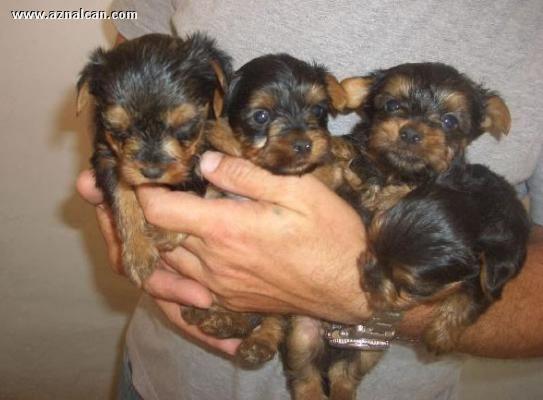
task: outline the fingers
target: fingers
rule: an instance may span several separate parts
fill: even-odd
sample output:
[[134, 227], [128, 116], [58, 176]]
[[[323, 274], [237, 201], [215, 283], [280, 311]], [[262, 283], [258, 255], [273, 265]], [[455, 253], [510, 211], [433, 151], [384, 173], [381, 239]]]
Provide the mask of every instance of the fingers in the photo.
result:
[[251, 207], [244, 202], [228, 199], [205, 199], [189, 192], [173, 191], [158, 187], [139, 187], [135, 190], [147, 221], [153, 225], [172, 231], [186, 233], [202, 237], [207, 235], [214, 230], [216, 226], [227, 226], [234, 218], [243, 218]]
[[282, 176], [274, 175], [267, 171], [254, 165], [249, 161], [238, 158], [226, 156], [221, 153], [209, 151], [203, 154], [200, 164], [200, 168], [203, 175], [211, 182], [223, 190], [253, 199], [266, 201], [275, 203], [279, 203], [285, 201], [285, 194], [292, 190], [296, 192], [300, 178], [291, 176]]
[[172, 272], [162, 268], [157, 268], [152, 274], [144, 283], [144, 289], [154, 297], [176, 303], [186, 305], [190, 305], [201, 308], [207, 308], [211, 306], [212, 302], [212, 298], [209, 290], [194, 280], [185, 278], [176, 272]]
[[95, 206], [100, 205], [104, 201], [102, 192], [96, 187], [96, 183], [94, 174], [92, 170], [86, 170], [81, 172], [77, 179], [76, 184], [77, 190], [84, 200]]
[[234, 355], [241, 341], [240, 339], [219, 339], [206, 335], [200, 331], [198, 327], [189, 325], [182, 319], [179, 304], [158, 299], [155, 299], [156, 303], [162, 310], [170, 321], [176, 325], [180, 330], [189, 336], [209, 346], [214, 349], [218, 350], [230, 355]]
[[[204, 275], [205, 274], [202, 262], [191, 250], [183, 247], [177, 247], [177, 248], [161, 255], [162, 257], [169, 266], [179, 274], [197, 281], [205, 283], [206, 279]], [[194, 240], [198, 242], [201, 241], [193, 236], [189, 236], [182, 245], [185, 246], [185, 242]]]
[[118, 237], [111, 213], [110, 209], [105, 207], [96, 207], [96, 215], [100, 230], [104, 239], [107, 249], [109, 262], [114, 271], [120, 274], [124, 274], [124, 269], [122, 265], [121, 248], [121, 243]]
[[92, 170], [85, 170], [77, 177], [76, 186], [77, 190], [84, 200], [85, 200], [95, 207], [97, 220], [108, 251], [108, 258], [112, 268], [119, 274], [124, 274], [123, 270], [121, 256], [121, 245], [117, 235], [111, 211], [103, 202], [104, 200], [102, 192], [96, 186], [94, 174]]

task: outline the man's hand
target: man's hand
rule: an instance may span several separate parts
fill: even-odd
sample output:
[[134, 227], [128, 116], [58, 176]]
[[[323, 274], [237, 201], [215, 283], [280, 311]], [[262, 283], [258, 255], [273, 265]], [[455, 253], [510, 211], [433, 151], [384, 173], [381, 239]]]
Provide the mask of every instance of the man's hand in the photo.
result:
[[[203, 334], [197, 327], [188, 325], [181, 317], [180, 305], [192, 305], [204, 308], [210, 307], [212, 300], [210, 292], [196, 281], [182, 277], [178, 272], [173, 270], [165, 263], [161, 263], [145, 283], [143, 288], [155, 298], [156, 302], [170, 321], [185, 333], [213, 348], [220, 350], [228, 354], [234, 354], [240, 342], [238, 339], [219, 340]], [[81, 173], [77, 181], [77, 189], [83, 198], [95, 207], [98, 222], [107, 247], [110, 263], [115, 272], [122, 274], [121, 251], [120, 243], [115, 229], [111, 211], [103, 201], [102, 193], [96, 188], [94, 174], [88, 170]]]
[[162, 188], [138, 188], [137, 192], [146, 217], [151, 224], [166, 229], [190, 234], [181, 248], [163, 256], [166, 261], [183, 275], [201, 283], [211, 290], [222, 305], [235, 310], [304, 314], [347, 323], [357, 322], [368, 316], [366, 299], [361, 289], [357, 260], [365, 250], [365, 230], [358, 215], [339, 197], [310, 175], [299, 177], [273, 175], [245, 160], [224, 156], [219, 153], [209, 152], [202, 157], [201, 171], [208, 180], [225, 191], [247, 197], [247, 200], [219, 199], [202, 199], [190, 193], [173, 191]]

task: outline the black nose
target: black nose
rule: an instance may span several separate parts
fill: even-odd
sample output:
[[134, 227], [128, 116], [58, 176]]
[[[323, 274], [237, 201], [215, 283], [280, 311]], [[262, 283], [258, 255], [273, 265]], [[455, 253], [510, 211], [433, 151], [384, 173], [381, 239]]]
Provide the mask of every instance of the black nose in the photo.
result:
[[164, 171], [164, 169], [159, 167], [147, 167], [145, 168], [141, 168], [140, 171], [143, 176], [150, 179], [155, 179], [159, 178], [163, 175]]
[[299, 154], [305, 154], [311, 152], [312, 146], [312, 144], [310, 140], [306, 139], [297, 139], [299, 140], [295, 140], [292, 146], [292, 147], [294, 151], [295, 152]]
[[405, 142], [411, 144], [415, 144], [419, 143], [422, 139], [422, 135], [414, 129], [410, 127], [402, 127], [400, 131], [400, 138]]

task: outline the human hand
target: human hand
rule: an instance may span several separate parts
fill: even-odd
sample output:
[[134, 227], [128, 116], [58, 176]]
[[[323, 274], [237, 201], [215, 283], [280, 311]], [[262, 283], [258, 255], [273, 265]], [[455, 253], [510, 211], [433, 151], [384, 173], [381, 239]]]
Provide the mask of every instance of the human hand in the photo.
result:
[[[175, 271], [165, 263], [161, 262], [143, 286], [144, 290], [152, 295], [158, 305], [170, 321], [186, 334], [213, 348], [224, 352], [233, 356], [241, 340], [235, 339], [220, 340], [203, 334], [197, 327], [188, 325], [181, 317], [180, 305], [192, 305], [203, 308], [209, 307], [212, 302], [211, 294], [206, 288], [194, 280], [185, 278]], [[77, 180], [77, 190], [84, 199], [95, 207], [98, 223], [108, 251], [108, 257], [113, 270], [119, 274], [123, 274], [123, 269], [121, 261], [121, 246], [115, 228], [110, 208], [104, 202], [102, 192], [95, 186], [95, 179], [91, 170], [81, 172]]]
[[361, 289], [357, 260], [365, 250], [366, 241], [364, 227], [358, 215], [340, 198], [312, 176], [276, 176], [244, 160], [209, 152], [203, 155], [200, 167], [203, 174], [208, 180], [223, 190], [250, 198], [245, 201], [226, 199], [202, 199], [190, 193], [171, 191], [164, 188], [138, 188], [137, 193], [147, 220], [154, 225], [166, 229], [190, 234], [181, 247], [164, 256], [165, 260], [183, 275], [202, 283], [214, 293], [219, 303], [233, 310], [302, 314], [352, 324], [369, 316], [366, 299]]

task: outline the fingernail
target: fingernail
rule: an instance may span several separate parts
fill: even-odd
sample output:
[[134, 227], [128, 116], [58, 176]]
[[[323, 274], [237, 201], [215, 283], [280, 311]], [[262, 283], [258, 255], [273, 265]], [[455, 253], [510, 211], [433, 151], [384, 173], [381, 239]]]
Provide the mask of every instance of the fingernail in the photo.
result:
[[219, 152], [207, 151], [202, 156], [200, 163], [200, 168], [203, 174], [214, 172], [223, 158], [223, 154]]

